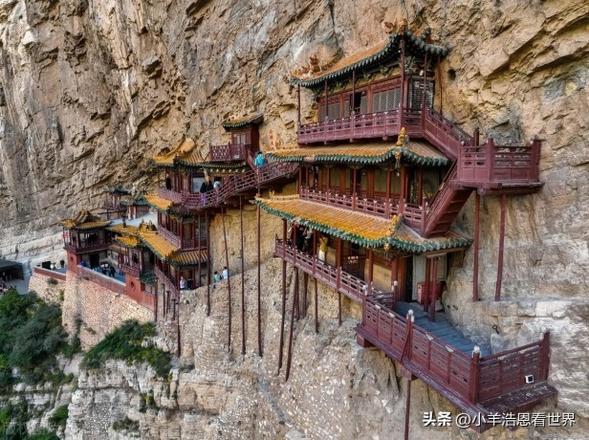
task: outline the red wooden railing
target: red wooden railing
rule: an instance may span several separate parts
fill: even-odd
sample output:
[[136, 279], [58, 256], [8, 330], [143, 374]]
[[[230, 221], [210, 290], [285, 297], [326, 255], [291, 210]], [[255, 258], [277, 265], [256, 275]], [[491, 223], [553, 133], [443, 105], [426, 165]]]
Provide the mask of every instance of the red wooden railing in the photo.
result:
[[[174, 192], [174, 200], [181, 200], [177, 203], [186, 209], [192, 209], [196, 210], [219, 206], [224, 203], [230, 198], [242, 192], [247, 191], [261, 187], [268, 183], [292, 174], [298, 168], [298, 164], [294, 163], [280, 162], [272, 162], [260, 168], [251, 169], [241, 174], [230, 176], [224, 179], [223, 184], [220, 188], [211, 190], [204, 193]], [[166, 199], [171, 200], [171, 198], [165, 197]]]
[[156, 266], [154, 266], [153, 271], [159, 281], [165, 285], [166, 290], [170, 291], [175, 297], [179, 297], [179, 289], [166, 273]]
[[384, 294], [385, 292], [373, 286], [369, 289], [368, 283], [363, 280], [348, 273], [340, 267], [338, 268], [320, 260], [316, 257], [308, 254], [287, 243], [286, 246], [283, 240], [277, 238], [275, 242], [275, 250], [274, 255], [284, 259], [305, 272], [316, 278], [337, 291], [342, 293], [352, 300], [358, 302], [362, 302], [365, 296], [371, 292], [379, 294]]
[[208, 160], [212, 162], [222, 162], [226, 161], [247, 160], [248, 152], [250, 148], [249, 144], [230, 144], [218, 145], [214, 145], [210, 146], [209, 151]]
[[171, 201], [175, 203], [182, 203], [183, 199], [181, 193], [173, 190], [161, 187], [157, 189], [157, 192], [158, 196]]
[[75, 253], [79, 253], [84, 252], [84, 253], [98, 251], [107, 249], [111, 244], [111, 242], [103, 241], [98, 242], [94, 242], [90, 244], [85, 243], [76, 245], [66, 243], [64, 247], [67, 251]]
[[463, 183], [476, 185], [478, 184], [525, 183], [535, 183], [539, 181], [539, 165], [541, 140], [533, 140], [529, 146], [505, 146], [495, 145], [492, 139], [488, 139], [485, 144], [478, 146], [468, 144], [459, 149], [458, 168], [458, 180]]
[[136, 278], [139, 278], [141, 273], [141, 269], [137, 266], [132, 266], [128, 264], [122, 263], [120, 265], [120, 270]]
[[164, 238], [171, 243], [177, 248], [181, 248], [181, 238], [172, 232], [168, 230], [163, 227], [159, 228], [158, 229], [158, 233]]
[[300, 195], [301, 199], [327, 204], [337, 207], [349, 209], [375, 215], [382, 217], [389, 218], [393, 215], [399, 213], [399, 196], [395, 195], [389, 198], [376, 196], [372, 198], [364, 198], [357, 195], [353, 195], [340, 194], [336, 192], [326, 191], [317, 191], [303, 187], [300, 191]]
[[438, 388], [467, 402], [474, 403], [481, 403], [527, 386], [526, 375], [533, 375], [533, 382], [546, 381], [548, 374], [549, 350], [549, 336], [547, 332], [540, 341], [489, 356], [481, 357], [476, 351], [470, 356], [440, 339], [414, 323], [412, 319], [401, 316], [392, 309], [392, 302], [391, 298], [375, 295], [366, 297], [364, 304], [363, 320], [358, 330], [362, 337], [380, 347], [391, 357], [404, 363], [416, 376], [434, 383]]

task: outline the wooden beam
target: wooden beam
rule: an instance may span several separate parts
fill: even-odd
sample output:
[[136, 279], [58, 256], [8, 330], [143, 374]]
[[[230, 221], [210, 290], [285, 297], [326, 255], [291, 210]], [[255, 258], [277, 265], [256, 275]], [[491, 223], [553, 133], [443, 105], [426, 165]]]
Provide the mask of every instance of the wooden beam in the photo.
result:
[[258, 352], [259, 356], [263, 356], [262, 344], [261, 325], [261, 213], [259, 203], [257, 206], [257, 330], [258, 348]]
[[314, 278], [314, 304], [315, 324], [315, 333], [319, 333], [319, 329], [318, 298], [318, 283], [317, 278]]
[[299, 128], [301, 124], [301, 100], [300, 85], [298, 85], [297, 88], [297, 121]]
[[302, 309], [302, 316], [305, 317], [307, 316], [307, 311], [308, 305], [307, 301], [308, 293], [308, 274], [305, 272], [303, 272], [303, 288]]
[[240, 247], [241, 269], [241, 315], [242, 337], [242, 349], [241, 351], [244, 356], [246, 352], [246, 339], [245, 316], [245, 275], [244, 252], [244, 242], [243, 219], [243, 213], [242, 196], [239, 197], [240, 217]]
[[479, 250], [480, 222], [480, 196], [476, 190], [475, 192], [475, 202], [474, 225], [474, 232], [473, 255], [473, 287], [472, 298], [475, 302], [479, 300], [478, 279]]
[[[284, 254], [282, 257], [282, 297], [281, 320], [279, 345], [278, 374], [282, 366], [283, 360], [284, 329], [285, 322], [286, 304], [286, 257]], [[286, 221], [287, 220], [283, 219], [283, 237], [284, 249], [287, 245], [287, 226]]]
[[404, 432], [404, 440], [409, 440], [409, 427], [410, 413], [411, 391], [411, 385], [412, 381], [411, 379], [407, 379], [407, 386], [406, 405], [405, 409]]
[[177, 356], [180, 357], [181, 355], [181, 339], [180, 318], [180, 298], [179, 298], [175, 300], [175, 306], [177, 309]]
[[[231, 352], [231, 338], [232, 316], [232, 302], [230, 276], [227, 277], [228, 301], [228, 352]], [[221, 211], [222, 219], [223, 236], [224, 240], [225, 261], [225, 265], [229, 271], [229, 263], [228, 250], [226, 229], [225, 220], [226, 207], [223, 207]]]
[[209, 215], [208, 211], [205, 211], [205, 219], [207, 235], [207, 295], [206, 312], [207, 316], [210, 316], [211, 308], [210, 296], [211, 274], [211, 268], [210, 245], [210, 238], [209, 219]]
[[287, 356], [287, 362], [286, 369], [285, 382], [289, 380], [291, 365], [292, 361], [293, 339], [294, 326], [295, 312], [296, 306], [299, 302], [298, 269], [299, 268], [295, 268], [295, 285], [293, 295], [293, 299], [291, 313], [290, 321], [289, 338], [289, 342]]
[[[342, 246], [343, 242], [341, 238], [338, 237], [336, 243], [336, 265], [338, 272], [338, 279], [341, 272], [342, 256]], [[342, 295], [339, 289], [339, 282], [337, 286], [338, 304], [338, 325], [342, 325]]]
[[498, 258], [497, 277], [495, 293], [495, 301], [499, 301], [500, 299], [502, 281], [503, 267], [504, 247], [505, 233], [506, 211], [506, 202], [507, 196], [502, 193], [500, 201], [500, 224], [499, 247]]

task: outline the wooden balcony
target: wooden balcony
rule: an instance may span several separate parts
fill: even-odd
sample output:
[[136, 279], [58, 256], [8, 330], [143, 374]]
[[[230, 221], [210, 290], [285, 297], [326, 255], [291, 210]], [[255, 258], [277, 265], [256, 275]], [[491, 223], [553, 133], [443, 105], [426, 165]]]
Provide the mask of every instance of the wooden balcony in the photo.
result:
[[397, 194], [389, 198], [377, 196], [370, 198], [363, 197], [353, 194], [341, 194], [337, 192], [327, 191], [317, 191], [303, 187], [300, 191], [300, 195], [301, 199], [327, 204], [337, 207], [348, 209], [387, 218], [400, 212], [400, 200]]
[[353, 114], [349, 117], [308, 124], [301, 125], [297, 131], [299, 144], [323, 143], [364, 139], [373, 139], [392, 138], [397, 136], [401, 127], [405, 127], [408, 135], [418, 138], [425, 138], [451, 159], [456, 159], [459, 147], [463, 144], [474, 144], [474, 139], [459, 127], [427, 107], [419, 110], [405, 109], [401, 112], [398, 108], [385, 112], [365, 114]]
[[[528, 409], [542, 400], [555, 395], [556, 390], [547, 383], [549, 360], [549, 334], [545, 333], [541, 340], [513, 349], [490, 355], [484, 355], [464, 338], [455, 345], [450, 341], [460, 340], [452, 337], [447, 329], [436, 331], [435, 323], [427, 322], [428, 330], [419, 324], [419, 316], [415, 316], [412, 309], [405, 317], [394, 310], [391, 295], [374, 295], [366, 297], [364, 304], [363, 319], [357, 330], [359, 344], [366, 346], [374, 345], [384, 351], [388, 356], [404, 365], [414, 375], [438, 391], [462, 410], [474, 416], [480, 412], [482, 416], [497, 412], [502, 413]], [[491, 427], [483, 425], [481, 430]]]
[[220, 188], [202, 193], [178, 192], [169, 190], [162, 188], [158, 188], [158, 195], [179, 205], [178, 208], [186, 210], [197, 210], [210, 208], [219, 206], [232, 197], [248, 191], [256, 190], [256, 189], [274, 181], [282, 179], [292, 175], [298, 169], [298, 164], [282, 162], [272, 162], [262, 167], [249, 170], [244, 173], [227, 177]]
[[64, 247], [66, 251], [71, 252], [77, 254], [83, 254], [103, 251], [108, 249], [112, 242], [102, 241], [97, 242], [87, 243], [79, 243], [75, 245], [71, 243], [66, 243]]
[[317, 279], [328, 286], [345, 295], [352, 300], [361, 303], [366, 295], [370, 293], [384, 294], [384, 292], [371, 286], [370, 288], [365, 281], [345, 271], [340, 267], [336, 267], [319, 260], [318, 258], [296, 249], [297, 248], [280, 239], [276, 239], [274, 256], [279, 257], [283, 259]]
[[124, 294], [126, 286], [124, 282], [118, 280], [91, 269], [82, 266], [78, 266], [77, 269], [79, 276], [100, 286], [113, 292], [120, 294]]
[[141, 268], [138, 266], [134, 266], [127, 264], [122, 263], [121, 265], [120, 263], [120, 270], [132, 277], [139, 278], [141, 274]]
[[168, 230], [163, 227], [159, 227], [161, 228], [158, 228], [158, 232], [163, 238], [169, 242], [175, 247], [179, 249], [180, 247], [181, 249], [182, 242], [181, 238], [172, 232]]
[[250, 144], [227, 144], [210, 146], [209, 151], [208, 160], [211, 162], [220, 162], [243, 161], [247, 160], [250, 148]]
[[497, 189], [513, 187], [536, 187], [540, 185], [539, 178], [539, 165], [541, 141], [535, 140], [528, 145], [504, 146], [495, 144], [492, 139], [488, 139], [486, 143], [478, 146], [466, 145], [459, 149], [457, 181], [463, 186], [470, 187], [492, 189]]

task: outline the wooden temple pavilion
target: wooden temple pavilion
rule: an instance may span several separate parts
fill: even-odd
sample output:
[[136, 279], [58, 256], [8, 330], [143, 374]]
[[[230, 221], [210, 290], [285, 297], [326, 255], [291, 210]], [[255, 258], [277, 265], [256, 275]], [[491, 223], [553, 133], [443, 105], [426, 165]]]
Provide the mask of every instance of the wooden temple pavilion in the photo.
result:
[[[291, 177], [297, 168], [297, 164], [274, 162], [257, 168], [254, 163], [255, 154], [260, 150], [258, 126], [263, 122], [262, 116], [257, 115], [243, 119], [228, 121], [222, 125], [231, 137], [227, 144], [210, 146], [207, 156], [202, 156], [191, 139], [187, 139], [174, 149], [154, 157], [154, 162], [161, 173], [161, 185], [155, 193], [146, 196], [147, 202], [158, 211], [158, 231], [142, 239], [155, 255], [155, 274], [162, 285], [164, 294], [179, 300], [180, 276], [187, 280], [188, 288], [195, 288], [205, 284], [209, 287], [208, 299], [210, 298], [211, 272], [209, 253], [209, 223], [213, 215], [221, 213], [225, 229], [224, 214], [228, 207], [239, 208], [242, 217], [243, 199], [252, 197], [268, 184], [281, 182]], [[229, 267], [226, 233], [224, 228], [225, 266]], [[230, 280], [228, 281], [228, 291], [231, 298]], [[207, 310], [210, 310], [210, 301], [207, 301]], [[229, 328], [229, 343], [231, 338], [231, 328]]]
[[[379, 348], [398, 363], [409, 382], [418, 377], [470, 415], [522, 411], [557, 392], [548, 384], [549, 338], [547, 333], [538, 341], [500, 353], [491, 353], [489, 347], [476, 345], [451, 324], [443, 312], [441, 297], [453, 255], [464, 251], [473, 241], [452, 224], [471, 194], [475, 192], [475, 274], [473, 296], [478, 301], [477, 273], [480, 196], [499, 195], [501, 199], [497, 300], [500, 292], [506, 195], [531, 193], [539, 188], [539, 161], [540, 141], [514, 146], [496, 145], [491, 138], [481, 144], [478, 133], [470, 135], [442, 115], [434, 109], [437, 66], [448, 50], [431, 42], [429, 31], [420, 37], [404, 29], [373, 48], [322, 69], [316, 59], [296, 73], [292, 81], [298, 87], [298, 145], [269, 153], [271, 160], [300, 165], [296, 196], [257, 198], [259, 207], [284, 219], [282, 238], [276, 240], [275, 256], [283, 259], [283, 277], [288, 263], [295, 267], [295, 298], [298, 294], [299, 270], [304, 276], [305, 296], [307, 276], [317, 280], [335, 289], [339, 296], [341, 320], [341, 294], [363, 306], [363, 319], [356, 332], [359, 345]], [[316, 95], [318, 122], [301, 123], [300, 87], [308, 88]], [[283, 280], [283, 325], [286, 292]], [[286, 373], [288, 378], [290, 363], [290, 347]], [[283, 363], [281, 342], [279, 366]], [[287, 233], [287, 222], [291, 222], [291, 233]]]
[[62, 220], [61, 224], [63, 228], [63, 237], [67, 258], [68, 267], [75, 272], [77, 267], [83, 262], [88, 267], [94, 267], [99, 266], [100, 262], [106, 257], [106, 253], [112, 243], [112, 235], [105, 229], [111, 224], [111, 220], [105, 220], [87, 210], [82, 210], [75, 217]]

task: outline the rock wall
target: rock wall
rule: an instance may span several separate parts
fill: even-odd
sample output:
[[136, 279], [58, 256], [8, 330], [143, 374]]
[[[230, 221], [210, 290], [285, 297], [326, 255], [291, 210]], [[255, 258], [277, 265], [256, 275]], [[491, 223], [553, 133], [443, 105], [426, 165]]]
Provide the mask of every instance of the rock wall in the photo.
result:
[[118, 327], [125, 321], [133, 319], [142, 322], [152, 321], [154, 316], [152, 311], [138, 304], [126, 296], [111, 291], [68, 270], [64, 293], [64, 300], [62, 306], [62, 319], [65, 330], [71, 335], [75, 334], [79, 335], [82, 347], [85, 350], [102, 340], [106, 334]]
[[[285, 338], [284, 362], [281, 371], [277, 370], [281, 310], [280, 267], [278, 260], [270, 260], [263, 265], [262, 319], [263, 357], [257, 356], [256, 269], [246, 273], [246, 353], [241, 355], [240, 274], [232, 277], [232, 343], [228, 351], [228, 291], [223, 283], [212, 292], [212, 315], [206, 316], [206, 289], [202, 288], [183, 297], [180, 310], [180, 320], [182, 355], [179, 364], [167, 378], [157, 378], [150, 368], [111, 363], [101, 371], [82, 372], [72, 401], [66, 433], [66, 438], [132, 438], [132, 433], [112, 432], [113, 423], [126, 418], [138, 422], [140, 437], [146, 439], [242, 439], [265, 438], [329, 439], [402, 438], [407, 382], [399, 377], [398, 366], [377, 350], [360, 348], [355, 342], [355, 327], [358, 321], [357, 310], [344, 300], [344, 320], [341, 326], [337, 325], [336, 293], [319, 285], [320, 332], [315, 334], [311, 300], [307, 317], [294, 324], [292, 364], [289, 381], [285, 382], [289, 321], [292, 304], [293, 274], [289, 268], [287, 283], [289, 292]], [[444, 398], [417, 379], [412, 386], [410, 427], [412, 439], [443, 439], [478, 438], [483, 439], [584, 438], [589, 429], [588, 419], [578, 412], [574, 429], [548, 428], [543, 429], [521, 428], [513, 431], [496, 427], [481, 435], [454, 428], [423, 428], [422, 413], [429, 411], [458, 411]], [[582, 404], [584, 396], [566, 393], [556, 401], [548, 402], [534, 411], [572, 411]], [[161, 338], [160, 345], [174, 352], [177, 340]], [[579, 377], [585, 371], [582, 366], [569, 365], [569, 375]], [[552, 366], [562, 368], [561, 360], [555, 355]], [[558, 381], [559, 373], [553, 369], [550, 379]], [[161, 326], [173, 327], [171, 321]]]
[[33, 272], [29, 280], [29, 291], [35, 291], [39, 297], [48, 302], [56, 303], [61, 305], [64, 299], [66, 285], [66, 281], [41, 274]]

